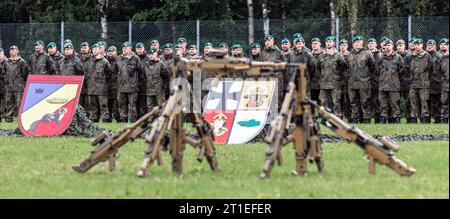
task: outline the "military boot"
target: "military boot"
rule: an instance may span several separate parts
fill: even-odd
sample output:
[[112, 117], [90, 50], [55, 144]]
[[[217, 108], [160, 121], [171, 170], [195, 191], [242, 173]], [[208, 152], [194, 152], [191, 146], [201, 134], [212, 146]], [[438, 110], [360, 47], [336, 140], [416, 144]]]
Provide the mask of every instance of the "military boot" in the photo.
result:
[[422, 117], [420, 121], [422, 124], [430, 124], [431, 123], [430, 118], [431, 117]]
[[441, 119], [439, 118], [435, 118], [434, 123], [435, 124], [440, 124], [441, 123]]
[[[386, 124], [386, 118], [384, 117], [380, 117], [378, 123], [379, 124]], [[377, 125], [376, 121], [375, 122]]]
[[441, 119], [441, 122], [444, 124], [448, 124], [449, 122], [448, 118], [443, 118], [445, 119]]
[[361, 123], [364, 124], [371, 124], [371, 119], [370, 118], [368, 119], [362, 119]]
[[407, 123], [410, 124], [417, 124], [417, 118], [413, 117], [411, 117], [407, 119]]
[[10, 118], [5, 118], [5, 122], [10, 123], [14, 122], [13, 121], [13, 118], [9, 117]]
[[392, 118], [392, 122], [390, 123], [396, 124], [400, 124], [401, 122], [400, 118], [396, 117], [397, 118]]

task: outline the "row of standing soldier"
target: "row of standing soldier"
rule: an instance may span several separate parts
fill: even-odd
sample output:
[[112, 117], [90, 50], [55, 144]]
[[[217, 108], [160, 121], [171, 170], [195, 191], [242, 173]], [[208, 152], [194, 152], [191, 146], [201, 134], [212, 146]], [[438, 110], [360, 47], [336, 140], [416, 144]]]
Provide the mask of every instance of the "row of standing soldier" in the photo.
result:
[[[399, 123], [401, 115], [400, 110], [400, 99], [405, 103], [404, 115], [409, 123], [416, 123], [418, 118], [424, 123], [430, 123], [430, 114], [437, 123], [448, 123], [448, 39], [444, 38], [439, 41], [440, 52], [436, 51], [436, 40], [427, 40], [425, 52], [422, 39], [412, 38], [407, 47], [404, 40], [399, 40], [395, 43], [396, 51], [394, 51], [394, 42], [385, 37], [380, 40], [381, 49], [377, 49], [377, 41], [373, 38], [368, 39], [367, 49], [363, 49], [363, 36], [353, 36], [351, 51], [347, 40], [339, 40], [339, 51], [335, 49], [335, 39], [331, 35], [325, 39], [325, 47], [322, 48], [320, 39], [314, 37], [311, 42], [311, 49], [307, 48], [301, 34], [297, 33], [293, 37], [293, 47], [290, 40], [286, 38], [281, 41], [281, 50], [276, 46], [272, 35], [267, 35], [264, 40], [264, 49], [257, 42], [251, 45], [249, 61], [264, 61], [298, 63], [307, 63], [308, 95], [330, 109], [338, 116], [348, 118], [351, 123], [369, 123], [373, 117], [376, 123]], [[133, 53], [131, 42], [122, 43], [122, 54], [117, 56], [117, 48], [113, 45], [106, 50], [106, 43], [101, 41], [91, 46], [86, 42], [81, 43], [79, 54], [74, 51], [73, 43], [69, 40], [64, 41], [64, 55], [58, 52], [54, 42], [48, 43], [48, 54], [44, 52], [44, 42], [38, 40], [35, 44], [35, 52], [26, 61], [19, 56], [19, 49], [15, 46], [10, 46], [10, 58], [4, 58], [3, 51], [0, 52], [0, 98], [0, 102], [6, 102], [4, 112], [5, 120], [10, 122], [19, 105], [27, 75], [31, 74], [86, 75], [80, 98], [80, 104], [87, 109], [91, 119], [98, 122], [101, 117], [104, 122], [110, 122], [113, 117], [119, 122], [135, 121], [152, 107], [163, 103], [169, 94], [170, 70], [175, 64], [177, 57], [186, 57], [190, 59], [208, 58], [208, 50], [214, 46], [208, 42], [204, 43], [203, 56], [199, 55], [198, 48], [194, 45], [187, 46], [186, 38], [179, 38], [176, 44], [168, 43], [161, 49], [157, 40], [152, 40], [150, 49], [146, 50], [144, 43], [137, 43]], [[242, 45], [236, 44], [231, 47], [231, 56], [240, 58], [244, 57]], [[283, 94], [288, 75], [280, 75], [277, 80], [284, 86], [279, 86], [278, 93]], [[228, 44], [222, 43], [217, 47], [228, 51]], [[279, 95], [280, 104], [284, 95]], [[203, 90], [208, 89], [206, 85]]]

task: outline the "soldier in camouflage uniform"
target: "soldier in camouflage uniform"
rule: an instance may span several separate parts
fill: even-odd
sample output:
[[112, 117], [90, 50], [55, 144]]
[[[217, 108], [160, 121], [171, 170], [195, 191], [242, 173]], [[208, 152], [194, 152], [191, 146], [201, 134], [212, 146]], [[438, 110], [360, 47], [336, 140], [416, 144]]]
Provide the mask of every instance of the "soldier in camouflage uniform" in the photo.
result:
[[392, 40], [388, 39], [385, 42], [385, 50], [382, 57], [377, 64], [380, 75], [379, 78], [379, 97], [381, 109], [381, 114], [380, 123], [386, 123], [387, 119], [389, 115], [389, 109], [391, 109], [392, 117], [390, 122], [398, 124], [400, 123], [400, 88], [401, 90], [400, 80], [401, 74], [404, 73], [404, 66], [402, 57], [393, 50], [393, 44]]
[[27, 65], [25, 60], [19, 56], [19, 50], [17, 46], [10, 46], [10, 58], [5, 62], [4, 67], [5, 73], [7, 77], [6, 95], [5, 122], [13, 122], [13, 116], [17, 115], [20, 105], [24, 89], [28, 74]]
[[83, 86], [80, 94], [79, 103], [85, 110], [87, 112], [87, 116], [89, 116], [89, 110], [88, 95], [87, 90], [88, 92], [88, 84], [89, 76], [86, 72], [86, 70], [85, 66], [87, 66], [87, 62], [90, 60], [91, 56], [90, 50], [88, 42], [82, 42], [80, 45], [80, 52], [78, 56], [82, 64], [84, 72], [85, 72]]
[[170, 95], [170, 83], [172, 79], [172, 72], [174, 65], [174, 46], [172, 43], [168, 43], [164, 45], [164, 55], [163, 55], [161, 60], [165, 65], [167, 67], [168, 73], [169, 74], [167, 78], [163, 78], [163, 87], [165, 95], [165, 99], [168, 99]]
[[150, 48], [153, 48], [157, 50], [158, 51], [158, 55], [161, 60], [163, 56], [164, 55], [162, 50], [160, 48], [160, 44], [158, 40], [155, 39], [151, 41], [150, 44]]
[[344, 59], [335, 48], [335, 38], [332, 36], [330, 36], [325, 39], [326, 47], [325, 51], [318, 56], [317, 64], [317, 68], [320, 72], [320, 78], [319, 82], [320, 86], [320, 100], [322, 105], [332, 110], [334, 114], [342, 118], [341, 104], [341, 92], [340, 88], [341, 72], [346, 70], [349, 67]]
[[159, 56], [158, 51], [154, 48], [149, 49], [149, 58], [145, 61], [144, 66], [144, 73], [146, 78], [147, 84], [147, 102], [146, 100], [148, 111], [149, 111], [154, 107], [158, 106], [162, 106], [165, 100], [165, 96], [163, 88], [163, 84], [164, 78], [169, 78], [169, 72], [168, 72], [165, 64], [160, 60], [159, 61]]
[[291, 44], [288, 38], [283, 38], [285, 39], [281, 40], [281, 46], [283, 54], [285, 57], [290, 56], [288, 55], [292, 52], [291, 49]]
[[[69, 39], [65, 39], [63, 44], [62, 47], [63, 47], [63, 49], [65, 44], [69, 44], [74, 45], [72, 41]], [[79, 55], [75, 50], [74, 53], [75, 57], [79, 57]]]
[[449, 120], [449, 49], [448, 51], [449, 44], [449, 40], [446, 38], [444, 38], [440, 40], [440, 51], [443, 56], [442, 62], [440, 68], [441, 68], [442, 76], [441, 97], [441, 105], [442, 103], [441, 112], [441, 122], [447, 124], [448, 124]]
[[[286, 57], [284, 56], [282, 51], [274, 44], [274, 40], [273, 36], [269, 35], [265, 35], [265, 47], [262, 51], [260, 55], [262, 61], [273, 62], [284, 62], [286, 61]], [[290, 75], [282, 75], [282, 73], [277, 73], [280, 75], [276, 78], [278, 79], [277, 85], [278, 83], [278, 108], [282, 107], [281, 106], [282, 101], [284, 97], [284, 93], [283, 91], [285, 87], [286, 86], [284, 82], [289, 80], [288, 79], [284, 80]]]
[[232, 57], [237, 58], [245, 58], [244, 54], [243, 53], [243, 49], [242, 45], [238, 44], [234, 44], [231, 48], [231, 51]]
[[[432, 58], [427, 52], [423, 50], [423, 39], [416, 39], [414, 42], [415, 46], [414, 47], [415, 49], [411, 56], [408, 66], [409, 66], [409, 73], [411, 77], [411, 82], [409, 94], [411, 105], [411, 117], [409, 123], [417, 123], [417, 118], [419, 115], [419, 110], [421, 113], [420, 118], [422, 123], [430, 123], [430, 120], [428, 106], [429, 93], [430, 83], [430, 75], [432, 74], [432, 70], [433, 65]], [[419, 103], [421, 107], [419, 108]]]
[[[375, 71], [371, 78], [371, 98], [370, 96], [371, 103], [372, 115], [375, 120], [375, 124], [381, 123], [380, 122], [380, 116], [381, 118], [380, 112], [381, 112], [380, 108], [380, 104], [378, 96], [379, 91], [379, 87], [378, 83], [379, 79], [379, 71], [377, 70], [377, 66], [375, 66]], [[381, 51], [377, 49], [377, 43], [376, 39], [372, 38], [368, 38], [368, 48], [372, 54], [375, 60], [376, 65], [382, 59], [382, 55]], [[384, 39], [382, 39], [384, 44]]]
[[110, 117], [115, 119], [117, 121], [121, 120], [120, 119], [120, 115], [118, 107], [118, 103], [117, 98], [118, 94], [117, 73], [117, 69], [113, 69], [117, 66], [115, 65], [117, 54], [117, 48], [114, 46], [110, 46], [108, 49], [107, 59], [110, 65], [111, 71], [110, 83], [108, 85], [108, 110]]
[[410, 78], [408, 72], [408, 68], [407, 64], [409, 63], [408, 59], [410, 59], [411, 55], [411, 53], [406, 49], [406, 45], [405, 40], [401, 39], [396, 42], [396, 53], [402, 56], [403, 61], [404, 65], [403, 72], [399, 75], [400, 77], [400, 83], [401, 87], [400, 92], [401, 100], [403, 100], [404, 106], [404, 112], [402, 113], [405, 117], [405, 118], [409, 119], [411, 107], [409, 98]]
[[101, 116], [103, 122], [110, 123], [111, 119], [108, 109], [108, 85], [111, 80], [111, 72], [110, 65], [107, 59], [100, 53], [98, 44], [94, 44], [92, 47], [92, 58], [88, 61], [87, 70], [87, 74], [90, 75], [88, 95], [89, 95], [90, 113], [90, 119], [94, 122], [99, 122], [99, 116]]
[[313, 38], [311, 42], [311, 46], [312, 50], [311, 52], [314, 57], [314, 67], [311, 73], [310, 86], [310, 91], [311, 99], [318, 102], [321, 105], [319, 97], [320, 93], [320, 86], [319, 82], [320, 78], [320, 70], [318, 69], [319, 65], [317, 63], [319, 55], [323, 53], [323, 50], [321, 46], [321, 42], [319, 38]]
[[[375, 61], [373, 56], [371, 52], [367, 50], [363, 49], [363, 40], [362, 36], [358, 35], [353, 38], [353, 47], [350, 53], [348, 58], [349, 62], [348, 62], [350, 71], [349, 72], [349, 90], [348, 90], [351, 107], [351, 123], [357, 123], [360, 118], [362, 123], [370, 123], [371, 117], [370, 101], [371, 93], [371, 76], [375, 70]], [[362, 112], [362, 115], [359, 113]]]
[[50, 56], [44, 52], [43, 47], [44, 49], [44, 43], [42, 40], [38, 40], [35, 44], [35, 52], [29, 56], [27, 63], [29, 72], [30, 74], [41, 75], [53, 75], [55, 74], [55, 70], [53, 62]]
[[435, 119], [435, 123], [440, 123], [440, 114], [441, 104], [440, 99], [441, 95], [442, 71], [441, 73], [442, 54], [436, 50], [436, 41], [432, 39], [427, 41], [426, 50], [432, 57], [433, 65], [433, 70], [430, 76], [429, 103], [429, 109], [431, 117]]
[[228, 51], [228, 47], [227, 43], [223, 43], [219, 44], [218, 48], [225, 51], [226, 53], [227, 54], [223, 57], [225, 58], [229, 57]]
[[105, 57], [107, 56], [106, 52], [107, 44], [106, 42], [102, 40], [103, 41], [98, 41], [97, 44], [99, 47], [99, 53], [100, 55]]
[[0, 123], [2, 120], [3, 115], [4, 116], [5, 99], [6, 89], [6, 77], [7, 77], [6, 73], [4, 69], [4, 65], [7, 59], [4, 54], [4, 51], [1, 47], [0, 49]]
[[198, 49], [196, 45], [190, 45], [188, 50], [188, 54], [187, 58], [191, 60], [196, 60], [200, 59], [200, 57], [198, 53]]
[[183, 53], [183, 49], [182, 49], [181, 45], [177, 44], [175, 45], [174, 46], [174, 51], [175, 57], [173, 58], [179, 58], [184, 57]]
[[[139, 118], [145, 114], [147, 113], [147, 94], [146, 96], [147, 90], [146, 86], [147, 82], [144, 80], [139, 80], [138, 83], [138, 91], [137, 110], [138, 116]], [[145, 49], [145, 47], [143, 43], [140, 42], [136, 44], [135, 48], [136, 54], [139, 58], [141, 63], [145, 63], [148, 59], [148, 55]]]
[[[115, 67], [112, 69], [116, 69], [117, 73], [117, 82], [119, 86], [118, 89], [118, 99], [120, 115], [120, 119], [119, 122], [127, 122], [129, 117], [130, 121], [134, 122], [138, 119], [137, 110], [137, 104], [136, 106], [138, 95], [138, 80], [145, 80], [145, 77], [143, 73], [143, 68], [141, 63], [139, 57], [132, 53], [131, 48], [132, 46], [130, 42], [126, 42], [122, 44], [122, 54], [116, 58]], [[130, 116], [128, 115], [130, 112]]]
[[[312, 72], [315, 68], [314, 56], [309, 52], [306, 49], [303, 45], [304, 45], [304, 40], [303, 38], [299, 38], [294, 43], [295, 49], [290, 55], [287, 59], [288, 64], [289, 63], [302, 63], [306, 64], [305, 75], [307, 79], [307, 95], [310, 96], [310, 94], [311, 80], [310, 80]], [[292, 73], [292, 71], [287, 73], [289, 74], [284, 75], [284, 81], [288, 82], [289, 78]], [[288, 86], [286, 82], [285, 87]], [[292, 69], [293, 71], [296, 69]]]
[[[341, 78], [340, 82], [341, 86], [341, 110], [343, 114], [347, 119], [351, 119], [351, 114], [350, 101], [348, 93], [349, 70], [350, 69], [347, 69], [341, 73]], [[348, 41], [344, 39], [341, 39], [339, 43], [339, 47], [341, 56], [342, 56], [348, 65], [349, 62], [349, 58], [348, 60], [349, 55], [348, 46]]]
[[67, 76], [79, 75], [83, 75], [85, 73], [84, 72], [81, 60], [77, 58], [74, 54], [74, 49], [72, 44], [65, 44], [64, 47], [64, 58], [58, 62], [57, 67], [58, 65], [58, 68], [56, 72], [60, 75]]
[[251, 60], [249, 61], [262, 61], [261, 54], [260, 56], [261, 51], [261, 47], [259, 43], [253, 43], [253, 45], [252, 43], [250, 47], [251, 49], [251, 55], [249, 59]]
[[203, 56], [202, 54], [201, 59], [211, 58], [210, 57], [209, 53], [210, 49], [213, 49], [213, 44], [210, 42], [205, 42], [203, 45]]
[[[301, 42], [303, 45], [304, 50], [306, 50], [306, 51], [311, 53], [311, 51], [305, 44], [304, 38], [303, 37], [301, 33], [294, 33], [292, 39], [293, 37], [292, 42], [294, 42], [295, 43], [297, 39], [301, 39], [300, 38], [304, 40]], [[295, 46], [294, 44], [292, 50], [295, 50]]]
[[187, 40], [185, 38], [182, 37], [178, 38], [177, 43], [177, 44], [181, 46], [181, 50], [182, 50], [183, 57], [187, 57], [188, 56], [187, 45]]
[[56, 43], [52, 42], [50, 42], [47, 47], [48, 54], [49, 54], [53, 61], [54, 69], [55, 69], [55, 73], [58, 74], [57, 70], [58, 71], [59, 70], [58, 65], [59, 61], [63, 59], [64, 57], [57, 49]]

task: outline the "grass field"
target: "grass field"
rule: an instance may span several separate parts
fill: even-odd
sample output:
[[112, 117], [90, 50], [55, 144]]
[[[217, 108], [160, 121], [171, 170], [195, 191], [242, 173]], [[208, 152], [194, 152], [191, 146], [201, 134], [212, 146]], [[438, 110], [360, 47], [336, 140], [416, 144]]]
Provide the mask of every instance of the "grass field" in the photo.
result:
[[[311, 165], [308, 177], [292, 177], [290, 172], [294, 166], [294, 157], [292, 147], [288, 146], [283, 149], [284, 161], [283, 166], [275, 166], [270, 179], [262, 180], [258, 178], [262, 167], [266, 145], [262, 143], [239, 145], [217, 145], [218, 160], [222, 171], [217, 173], [211, 172], [207, 163], [198, 163], [195, 159], [197, 151], [187, 146], [184, 159], [184, 173], [182, 177], [170, 171], [170, 157], [165, 153], [163, 166], [154, 166], [147, 178], [141, 179], [135, 176], [138, 167], [142, 162], [145, 145], [142, 140], [127, 144], [120, 152], [116, 172], [108, 172], [105, 164], [98, 165], [85, 174], [77, 174], [70, 167], [87, 157], [91, 149], [88, 138], [69, 137], [37, 138], [0, 137], [0, 198], [248, 198], [252, 199], [256, 198], [449, 198], [449, 141], [400, 142], [401, 148], [398, 157], [418, 170], [412, 177], [402, 177], [384, 166], [377, 166], [377, 175], [367, 174], [367, 163], [362, 157], [362, 150], [355, 145], [344, 143], [327, 143], [323, 144], [326, 169], [325, 173], [318, 173], [316, 167]], [[403, 125], [360, 125], [359, 127], [371, 134], [394, 135], [399, 134], [448, 134], [448, 125]], [[116, 130], [123, 126], [114, 124], [100, 124], [109, 129]], [[0, 123], [1, 128], [16, 128], [14, 124]]]

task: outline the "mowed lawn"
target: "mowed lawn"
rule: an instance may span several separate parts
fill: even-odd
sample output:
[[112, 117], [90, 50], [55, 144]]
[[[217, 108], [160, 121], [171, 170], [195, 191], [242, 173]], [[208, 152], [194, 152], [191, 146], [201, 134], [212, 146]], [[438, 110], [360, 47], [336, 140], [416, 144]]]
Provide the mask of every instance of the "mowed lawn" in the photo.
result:
[[[270, 179], [258, 179], [263, 164], [266, 145], [262, 143], [238, 145], [217, 145], [217, 157], [222, 170], [216, 173], [211, 171], [206, 161], [202, 163], [196, 162], [197, 151], [189, 146], [186, 147], [184, 159], [184, 175], [180, 176], [171, 172], [170, 159], [168, 154], [164, 154], [164, 164], [160, 166], [154, 165], [148, 177], [142, 179], [135, 176], [137, 170], [142, 161], [146, 144], [141, 140], [127, 144], [120, 150], [116, 172], [109, 172], [106, 167], [106, 163], [99, 164], [85, 174], [80, 174], [72, 171], [71, 166], [78, 163], [87, 157], [92, 148], [89, 144], [90, 139], [75, 137], [39, 137], [30, 138], [0, 137], [0, 198], [248, 198], [252, 199], [265, 198], [449, 198], [449, 141], [439, 141], [398, 142], [402, 146], [397, 156], [411, 166], [417, 169], [417, 173], [410, 177], [402, 177], [385, 166], [377, 166], [377, 175], [368, 174], [367, 161], [363, 159], [362, 150], [355, 145], [346, 143], [327, 143], [323, 144], [326, 169], [325, 173], [319, 173], [314, 165], [309, 165], [309, 175], [305, 177], [294, 177], [289, 174], [294, 167], [294, 156], [292, 146], [288, 145], [283, 151], [284, 165], [275, 166]], [[368, 133], [392, 135], [403, 134], [448, 134], [448, 125], [403, 125], [364, 125], [358, 126]], [[100, 124], [109, 129], [116, 130], [124, 125], [114, 124]], [[14, 124], [1, 123], [0, 128], [15, 128]]]

